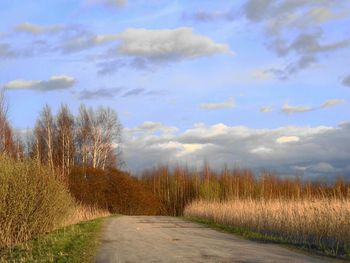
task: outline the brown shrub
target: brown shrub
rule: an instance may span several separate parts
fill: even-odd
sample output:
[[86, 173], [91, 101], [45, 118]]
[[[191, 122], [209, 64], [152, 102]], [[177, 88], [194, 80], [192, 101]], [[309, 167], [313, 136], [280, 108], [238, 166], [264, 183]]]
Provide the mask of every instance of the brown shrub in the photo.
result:
[[112, 213], [117, 213], [131, 215], [153, 215], [158, 213], [159, 209], [159, 201], [151, 192], [146, 190], [137, 178], [133, 178], [128, 174], [115, 169], [112, 169], [105, 171], [89, 168], [85, 169], [79, 168], [75, 168], [69, 175], [68, 183], [71, 194], [80, 202], [85, 205], [91, 206], [95, 206], [102, 209], [106, 209]]

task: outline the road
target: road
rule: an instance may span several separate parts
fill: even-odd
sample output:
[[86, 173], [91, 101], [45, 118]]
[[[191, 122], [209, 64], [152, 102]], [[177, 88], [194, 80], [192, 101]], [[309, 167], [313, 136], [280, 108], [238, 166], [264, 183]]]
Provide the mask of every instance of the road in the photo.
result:
[[167, 262], [165, 263], [214, 262], [222, 263], [231, 262], [243, 263], [264, 262], [276, 262], [280, 263], [285, 262], [301, 263], [308, 262], [336, 262], [328, 259], [311, 256], [274, 244], [266, 244], [249, 241], [233, 235], [216, 231], [201, 225], [185, 221], [179, 218], [169, 217], [137, 217], [123, 216], [111, 219], [105, 225], [101, 238], [101, 245], [97, 252], [96, 259], [96, 263], [146, 263]]

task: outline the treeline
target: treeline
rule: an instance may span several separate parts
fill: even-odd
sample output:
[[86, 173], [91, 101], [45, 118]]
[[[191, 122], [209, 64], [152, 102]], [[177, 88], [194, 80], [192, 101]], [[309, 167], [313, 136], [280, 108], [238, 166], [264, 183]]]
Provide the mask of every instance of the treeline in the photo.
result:
[[116, 113], [110, 108], [100, 107], [97, 111], [82, 104], [76, 117], [71, 113], [67, 106], [62, 105], [57, 114], [53, 114], [49, 106], [44, 106], [31, 132], [19, 132], [12, 128], [8, 118], [8, 107], [3, 93], [0, 92], [0, 230], [0, 249], [14, 246], [18, 243], [30, 239], [64, 225], [116, 213], [132, 215], [150, 215], [159, 214], [159, 202], [157, 197], [142, 184], [140, 180], [121, 170], [122, 159], [120, 146], [121, 138], [121, 125]]
[[340, 178], [333, 183], [310, 182], [306, 182], [297, 177], [293, 178], [281, 178], [274, 174], [266, 171], [262, 172], [260, 176], [255, 176], [251, 170], [247, 169], [224, 169], [222, 172], [212, 171], [207, 163], [201, 171], [193, 170], [179, 166], [174, 169], [169, 169], [169, 167], [160, 167], [145, 171], [142, 177], [142, 181], [146, 187], [158, 197], [161, 204], [161, 214], [166, 215], [183, 215], [184, 208], [189, 204], [195, 200], [217, 201], [244, 200], [295, 200], [336, 199], [350, 199], [350, 183], [344, 181]]
[[48, 105], [43, 108], [32, 132], [27, 132], [27, 134], [14, 134], [7, 118], [7, 107], [3, 92], [0, 96], [0, 153], [11, 156], [17, 159], [28, 158], [34, 159], [44, 165], [48, 165], [52, 170], [56, 170], [65, 177], [74, 166], [85, 167], [91, 167], [97, 169], [116, 168], [121, 163], [120, 152], [121, 126], [116, 113], [110, 108], [101, 107], [97, 110], [81, 105], [77, 116], [74, 117], [66, 105], [62, 105], [57, 114], [53, 115], [52, 111]]

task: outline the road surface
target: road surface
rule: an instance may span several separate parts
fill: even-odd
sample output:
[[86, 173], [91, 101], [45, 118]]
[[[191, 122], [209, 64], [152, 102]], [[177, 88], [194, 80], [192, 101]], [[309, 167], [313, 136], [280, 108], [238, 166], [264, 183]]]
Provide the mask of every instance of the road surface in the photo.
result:
[[216, 231], [201, 225], [185, 221], [179, 218], [169, 217], [135, 217], [123, 216], [108, 220], [101, 237], [101, 245], [97, 252], [96, 259], [96, 263], [157, 263], [155, 262], [177, 263], [218, 262], [222, 263], [231, 262], [243, 263], [264, 262], [276, 262], [280, 263], [287, 262], [299, 263], [310, 262], [336, 262], [328, 259], [319, 258], [301, 253], [275, 244], [266, 244], [249, 241], [233, 235]]

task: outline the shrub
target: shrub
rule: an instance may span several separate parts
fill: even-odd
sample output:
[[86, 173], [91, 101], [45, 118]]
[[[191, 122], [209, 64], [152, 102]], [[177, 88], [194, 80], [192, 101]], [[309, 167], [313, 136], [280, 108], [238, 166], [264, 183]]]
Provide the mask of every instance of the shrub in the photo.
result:
[[127, 173], [114, 169], [110, 169], [105, 171], [96, 169], [89, 168], [85, 169], [81, 168], [76, 168], [69, 174], [69, 190], [76, 199], [83, 204], [89, 206], [97, 207], [101, 209], [106, 209], [110, 212], [131, 215], [153, 215], [159, 213], [159, 201], [152, 193], [145, 188], [137, 178], [132, 177]]
[[50, 231], [61, 225], [74, 206], [74, 202], [64, 186], [54, 175], [52, 171], [46, 167], [39, 166], [37, 162], [33, 161], [17, 161], [0, 155], [0, 247], [11, 247], [20, 242]]

